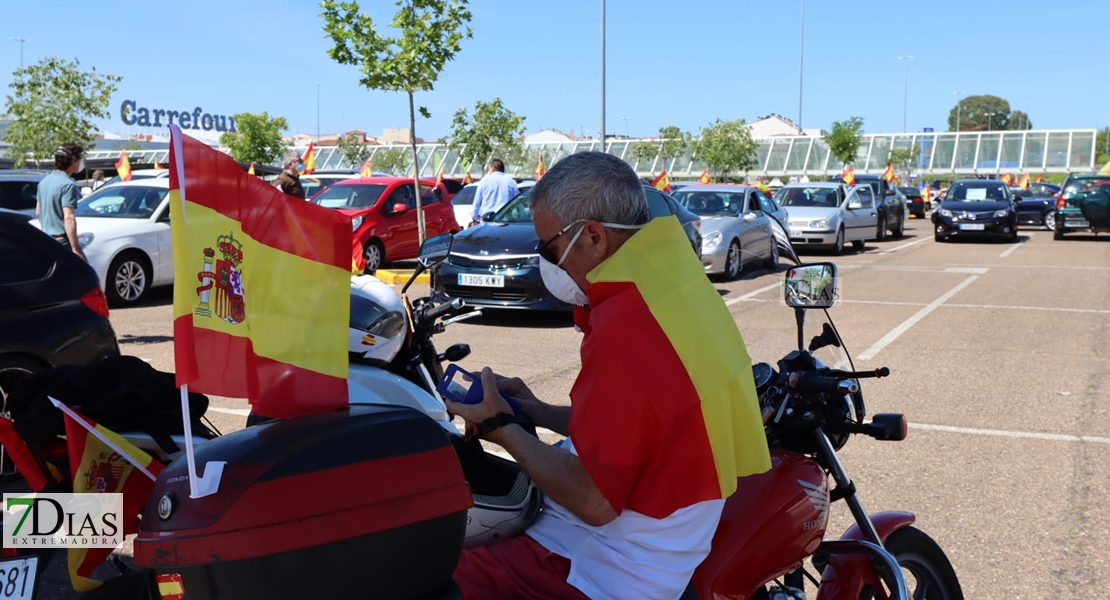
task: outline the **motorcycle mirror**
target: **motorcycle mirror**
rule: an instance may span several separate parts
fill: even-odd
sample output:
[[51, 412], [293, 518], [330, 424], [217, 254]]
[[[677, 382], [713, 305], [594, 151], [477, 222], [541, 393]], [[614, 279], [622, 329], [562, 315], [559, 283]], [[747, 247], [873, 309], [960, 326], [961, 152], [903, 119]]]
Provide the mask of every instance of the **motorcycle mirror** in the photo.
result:
[[453, 242], [453, 236], [449, 233], [439, 235], [427, 238], [421, 246], [418, 252], [417, 261], [425, 268], [429, 268], [443, 261], [449, 255]]
[[814, 263], [795, 267], [788, 270], [784, 282], [784, 300], [788, 306], [801, 309], [820, 308], [827, 308], [833, 306], [838, 299], [838, 286], [836, 265], [832, 263]]
[[457, 362], [465, 358], [471, 353], [471, 349], [469, 345], [464, 343], [457, 343], [449, 347], [441, 356], [440, 361], [446, 360], [452, 362]]

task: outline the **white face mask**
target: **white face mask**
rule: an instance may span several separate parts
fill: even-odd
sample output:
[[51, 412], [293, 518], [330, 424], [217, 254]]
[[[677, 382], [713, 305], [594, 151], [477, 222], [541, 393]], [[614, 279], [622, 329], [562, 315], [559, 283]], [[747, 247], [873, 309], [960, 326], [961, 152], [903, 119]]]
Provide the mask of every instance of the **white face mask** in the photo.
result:
[[[578, 230], [571, 239], [558, 262], [553, 264], [545, 258], [540, 257], [540, 273], [545, 286], [555, 298], [572, 305], [583, 306], [588, 303], [588, 296], [578, 285], [575, 281], [561, 266], [584, 229], [584, 227]], [[636, 230], [641, 229], [644, 225], [629, 225], [606, 223], [599, 223], [605, 227], [617, 229]], [[584, 220], [576, 221], [565, 227], [563, 231], [577, 224], [587, 222]]]

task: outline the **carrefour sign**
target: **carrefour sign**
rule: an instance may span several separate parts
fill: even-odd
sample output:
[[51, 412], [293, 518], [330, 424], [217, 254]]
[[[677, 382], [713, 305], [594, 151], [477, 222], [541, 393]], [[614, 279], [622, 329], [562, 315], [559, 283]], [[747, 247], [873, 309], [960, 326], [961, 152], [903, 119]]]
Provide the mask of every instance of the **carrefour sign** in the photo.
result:
[[120, 117], [124, 124], [129, 126], [150, 127], [161, 127], [176, 124], [183, 129], [237, 133], [234, 117], [204, 113], [202, 107], [197, 107], [191, 111], [182, 111], [140, 107], [132, 100], [124, 100], [120, 106]]

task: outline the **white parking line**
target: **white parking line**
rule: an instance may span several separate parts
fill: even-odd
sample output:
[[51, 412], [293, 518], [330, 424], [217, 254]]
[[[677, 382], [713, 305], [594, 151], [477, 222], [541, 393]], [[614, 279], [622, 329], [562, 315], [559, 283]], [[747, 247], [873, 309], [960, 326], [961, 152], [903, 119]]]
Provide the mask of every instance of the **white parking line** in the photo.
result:
[[925, 237], [915, 241], [900, 245], [890, 249], [882, 251], [878, 254], [886, 254], [895, 252], [924, 242], [929, 241], [930, 238]]
[[1110, 443], [1110, 437], [1083, 436], [1002, 430], [983, 429], [916, 423], [909, 423], [909, 427], [912, 428], [943, 432], [975, 435], [1057, 441], [1096, 443]]
[[903, 334], [946, 301], [958, 293], [980, 277], [977, 275], [972, 275], [943, 295], [924, 307], [905, 321], [896, 327], [869, 348], [859, 355], [858, 360], [863, 361], [873, 358], [876, 354]]
[[1014, 244], [1000, 255], [1000, 258], [1005, 258], [1007, 257], [1019, 248], [1025, 243], [1030, 240], [1034, 234], [1034, 232], [1029, 232], [1024, 240], [1020, 242]]
[[742, 301], [749, 300], [767, 291], [777, 288], [781, 286], [781, 282], [777, 282], [775, 283], [758, 289], [735, 298], [730, 299], [725, 302], [727, 306], [729, 306]]

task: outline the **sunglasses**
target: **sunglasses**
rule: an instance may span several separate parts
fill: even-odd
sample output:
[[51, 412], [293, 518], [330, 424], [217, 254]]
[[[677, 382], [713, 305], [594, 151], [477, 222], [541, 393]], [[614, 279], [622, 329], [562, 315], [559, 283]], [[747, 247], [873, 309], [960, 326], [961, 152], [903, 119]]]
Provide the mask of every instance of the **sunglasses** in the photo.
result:
[[577, 220], [567, 225], [556, 234], [546, 241], [541, 240], [537, 245], [535, 249], [536, 253], [544, 259], [553, 264], [558, 264], [560, 257], [555, 255], [553, 249], [549, 246], [561, 236], [566, 235], [573, 226], [586, 223], [586, 220]]

